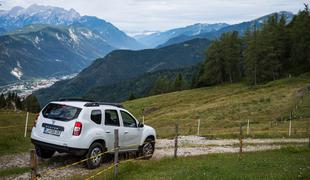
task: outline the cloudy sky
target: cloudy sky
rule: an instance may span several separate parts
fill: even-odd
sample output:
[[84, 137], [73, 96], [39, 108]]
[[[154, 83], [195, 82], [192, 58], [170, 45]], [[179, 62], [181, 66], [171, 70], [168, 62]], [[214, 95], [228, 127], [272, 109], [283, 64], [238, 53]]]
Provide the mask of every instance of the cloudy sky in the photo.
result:
[[310, 0], [0, 0], [1, 5], [0, 9], [9, 9], [15, 6], [27, 7], [32, 4], [47, 5], [62, 7], [66, 9], [72, 8], [79, 12], [82, 15], [93, 15], [104, 19], [112, 23], [129, 34], [135, 34], [146, 30], [157, 31], [167, 30], [171, 28], [180, 27], [196, 23], [210, 23], [223, 22], [231, 24], [249, 20], [274, 12], [284, 10], [296, 13], [303, 8], [303, 3], [310, 3]]

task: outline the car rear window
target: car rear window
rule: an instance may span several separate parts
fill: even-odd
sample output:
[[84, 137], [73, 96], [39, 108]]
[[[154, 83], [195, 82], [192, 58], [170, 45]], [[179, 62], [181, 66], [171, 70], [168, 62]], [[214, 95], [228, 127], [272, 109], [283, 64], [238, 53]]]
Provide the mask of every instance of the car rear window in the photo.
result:
[[60, 104], [51, 103], [47, 105], [42, 112], [43, 116], [46, 118], [63, 121], [69, 121], [77, 118], [81, 110], [81, 108]]

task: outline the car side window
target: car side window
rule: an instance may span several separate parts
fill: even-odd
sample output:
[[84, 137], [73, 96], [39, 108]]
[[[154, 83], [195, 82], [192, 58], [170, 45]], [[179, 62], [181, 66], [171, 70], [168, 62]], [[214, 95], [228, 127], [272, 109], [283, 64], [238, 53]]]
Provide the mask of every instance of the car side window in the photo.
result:
[[116, 110], [105, 110], [105, 125], [114, 126], [120, 126], [118, 114]]
[[91, 113], [91, 120], [97, 124], [101, 124], [102, 114], [101, 110], [92, 110]]
[[123, 120], [124, 127], [137, 127], [137, 123], [136, 121], [131, 115], [124, 111], [121, 111], [122, 120]]

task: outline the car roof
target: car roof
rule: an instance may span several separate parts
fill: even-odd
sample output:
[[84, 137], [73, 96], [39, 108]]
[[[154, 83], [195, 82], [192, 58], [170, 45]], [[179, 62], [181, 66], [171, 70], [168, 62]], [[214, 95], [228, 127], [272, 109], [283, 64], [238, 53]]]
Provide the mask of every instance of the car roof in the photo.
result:
[[[84, 106], [89, 103], [91, 102], [79, 101], [53, 101], [51, 102], [49, 103], [61, 104], [65, 105], [72, 106], [80, 108], [96, 107], [99, 107], [97, 106]], [[112, 105], [106, 104], [99, 104], [100, 107], [104, 107], [112, 109], [121, 109], [125, 110], [126, 109], [122, 108]]]

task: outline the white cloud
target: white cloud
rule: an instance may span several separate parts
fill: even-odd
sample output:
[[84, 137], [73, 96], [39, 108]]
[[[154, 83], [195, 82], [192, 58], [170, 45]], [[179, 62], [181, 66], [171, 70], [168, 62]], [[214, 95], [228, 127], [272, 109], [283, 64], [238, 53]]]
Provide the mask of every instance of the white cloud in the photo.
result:
[[8, 9], [14, 6], [21, 6], [26, 7], [34, 3], [45, 5], [49, 5], [63, 7], [67, 9], [73, 8], [83, 15], [93, 15], [104, 19], [112, 23], [121, 29], [127, 32], [140, 32], [144, 30], [164, 30], [176, 27], [179, 27], [199, 22], [206, 23], [224, 22], [229, 23], [236, 23], [248, 20], [274, 12], [283, 10], [297, 13], [299, 9], [303, 9], [303, 4], [306, 0], [222, 0], [2, 0], [3, 9]]

